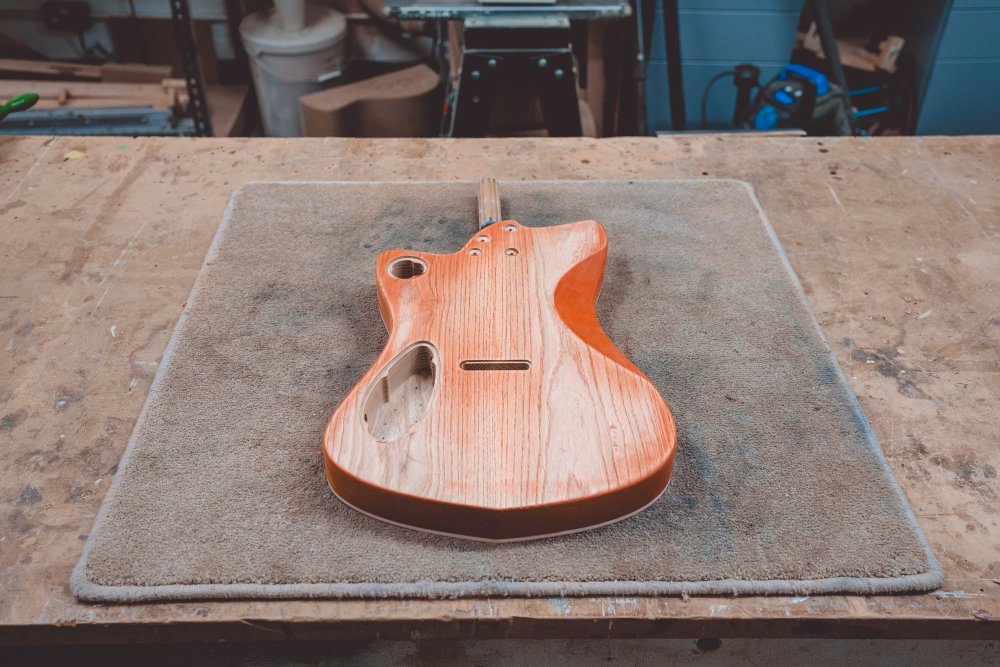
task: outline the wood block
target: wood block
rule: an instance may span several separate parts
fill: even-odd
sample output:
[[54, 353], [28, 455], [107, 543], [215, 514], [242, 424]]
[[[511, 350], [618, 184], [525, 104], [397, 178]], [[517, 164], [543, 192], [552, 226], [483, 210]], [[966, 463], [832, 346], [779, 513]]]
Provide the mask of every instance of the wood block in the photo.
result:
[[0, 71], [48, 75], [54, 76], [91, 79], [100, 79], [101, 66], [76, 63], [53, 61], [1, 58], [0, 63]]
[[440, 115], [439, 77], [429, 66], [421, 64], [403, 70], [357, 82], [331, 88], [304, 96], [299, 101], [304, 136], [410, 137], [437, 136]]
[[240, 84], [210, 84], [205, 87], [214, 135], [218, 137], [228, 137], [244, 135], [247, 130], [247, 113], [249, 94], [249, 86]]

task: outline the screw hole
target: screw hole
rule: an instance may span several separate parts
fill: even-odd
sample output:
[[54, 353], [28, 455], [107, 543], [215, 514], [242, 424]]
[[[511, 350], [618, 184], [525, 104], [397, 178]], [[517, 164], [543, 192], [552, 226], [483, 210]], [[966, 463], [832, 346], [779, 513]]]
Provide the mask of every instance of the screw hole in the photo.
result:
[[473, 248], [469, 249], [468, 254], [472, 256], [477, 256], [481, 254], [481, 250], [478, 248]]
[[490, 241], [490, 237], [485, 235], [479, 235], [481, 236], [477, 236], [476, 240], [480, 242], [488, 242]]
[[505, 254], [505, 255], [512, 256], [517, 255], [519, 251], [515, 248], [508, 248], [504, 250]]
[[405, 257], [394, 260], [388, 266], [389, 273], [394, 277], [400, 279], [412, 279], [425, 273], [427, 269], [427, 264], [423, 261], [419, 259], [410, 257]]
[[512, 232], [516, 231], [516, 227], [513, 225], [506, 225], [505, 227], [504, 225], [504, 230], [508, 232]]

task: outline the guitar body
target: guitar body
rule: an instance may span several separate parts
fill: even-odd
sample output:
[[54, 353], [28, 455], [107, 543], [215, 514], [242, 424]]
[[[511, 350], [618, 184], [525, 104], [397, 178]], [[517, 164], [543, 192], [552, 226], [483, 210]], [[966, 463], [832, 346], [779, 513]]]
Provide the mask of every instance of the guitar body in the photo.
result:
[[529, 228], [504, 220], [481, 229], [459, 252], [443, 255], [400, 250], [382, 252], [376, 263], [379, 308], [390, 335], [383, 352], [330, 418], [324, 434], [325, 466], [330, 487], [345, 503], [376, 518], [413, 528], [481, 540], [499, 541], [530, 538], [576, 531], [612, 522], [643, 509], [662, 493], [670, 477], [676, 443], [674, 418], [654, 386], [613, 344], [599, 325], [595, 310], [607, 254], [607, 237], [598, 222], [588, 221], [543, 228]]

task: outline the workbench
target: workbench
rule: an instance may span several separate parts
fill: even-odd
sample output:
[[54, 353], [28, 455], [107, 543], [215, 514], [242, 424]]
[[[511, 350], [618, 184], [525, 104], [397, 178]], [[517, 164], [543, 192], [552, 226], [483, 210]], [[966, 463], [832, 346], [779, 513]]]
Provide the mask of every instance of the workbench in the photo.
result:
[[[1000, 629], [1000, 446], [1000, 137], [873, 139], [702, 135], [658, 138], [456, 140], [60, 138], [30, 137], [0, 139], [2, 248], [0, 268], [0, 502], [5, 523], [0, 543], [0, 644], [57, 643], [417, 639], [758, 637], [997, 638]], [[212, 602], [96, 607], [75, 602], [67, 583], [150, 387], [154, 374], [233, 190], [250, 180], [336, 180], [477, 179], [486, 174], [500, 179], [731, 178], [751, 182], [947, 575], [943, 589], [931, 594], [862, 597], [493, 599]]]

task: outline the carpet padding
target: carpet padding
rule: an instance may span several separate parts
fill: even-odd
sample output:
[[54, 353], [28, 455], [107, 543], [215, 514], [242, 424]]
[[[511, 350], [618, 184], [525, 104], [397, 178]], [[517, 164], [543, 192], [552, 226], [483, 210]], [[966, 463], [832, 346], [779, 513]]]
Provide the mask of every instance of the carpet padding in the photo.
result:
[[422, 533], [381, 523], [348, 508], [332, 495], [324, 477], [321, 447], [322, 427], [341, 399], [373, 361], [387, 337], [376, 307], [373, 263], [378, 252], [395, 247], [450, 253], [474, 232], [476, 185], [469, 183], [254, 183], [237, 191], [179, 324], [113, 485], [73, 577], [74, 592], [83, 600], [113, 602], [175, 599], [501, 595], [783, 594], [920, 591], [938, 587], [942, 573], [804, 299], [800, 288], [749, 188], [738, 181], [501, 182], [505, 215], [531, 227], [594, 218], [606, 225], [610, 259], [597, 311], [611, 338], [660, 389], [677, 419], [679, 440], [674, 475], [666, 493], [648, 509], [619, 523], [582, 533], [528, 542], [486, 544]]

